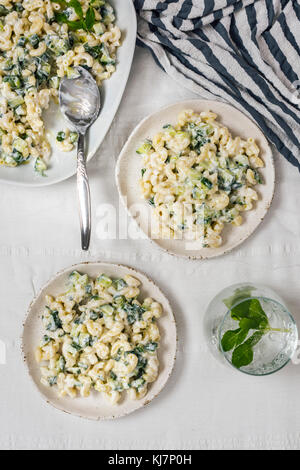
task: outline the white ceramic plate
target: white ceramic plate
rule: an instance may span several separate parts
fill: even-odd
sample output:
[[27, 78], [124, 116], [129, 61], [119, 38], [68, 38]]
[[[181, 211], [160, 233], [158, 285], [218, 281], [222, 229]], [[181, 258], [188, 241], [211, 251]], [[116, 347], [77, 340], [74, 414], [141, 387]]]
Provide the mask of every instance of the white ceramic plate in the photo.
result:
[[[119, 265], [97, 262], [99, 263], [85, 263], [70, 267], [57, 275], [45, 285], [30, 305], [24, 325], [22, 344], [24, 358], [31, 378], [45, 400], [59, 410], [85, 418], [94, 420], [118, 418], [133, 412], [151, 402], [160, 392], [164, 387], [174, 367], [177, 345], [176, 323], [169, 302], [157, 286], [144, 275], [129, 267]], [[122, 277], [129, 273], [141, 281], [141, 296], [153, 298], [162, 304], [164, 313], [158, 322], [161, 335], [161, 341], [158, 355], [160, 364], [159, 375], [156, 381], [150, 385], [146, 396], [140, 400], [132, 401], [125, 395], [119, 404], [112, 406], [101, 394], [94, 392], [87, 398], [79, 398], [59, 397], [53, 388], [44, 387], [40, 382], [41, 377], [39, 364], [35, 360], [34, 353], [43, 334], [43, 328], [41, 316], [45, 306], [45, 294], [55, 295], [64, 292], [67, 279], [70, 273], [75, 270], [87, 274], [92, 277], [96, 277], [103, 273], [113, 277]]]
[[[117, 18], [117, 24], [120, 28], [122, 32], [122, 42], [121, 46], [118, 50], [116, 71], [109, 80], [104, 81], [101, 89], [102, 109], [99, 117], [90, 130], [88, 140], [88, 161], [94, 156], [109, 129], [118, 108], [123, 95], [130, 71], [135, 48], [137, 23], [135, 11], [132, 0], [109, 0], [115, 9]], [[55, 144], [55, 139], [58, 131], [65, 129], [69, 125], [61, 113], [58, 106], [52, 103], [49, 109], [43, 114], [45, 121], [46, 128], [49, 133], [49, 138], [52, 148], [52, 154], [49, 168], [47, 171], [47, 177], [41, 177], [34, 172], [33, 163], [14, 168], [0, 166], [0, 182], [26, 186], [44, 186], [54, 184], [64, 180], [74, 175], [76, 171], [76, 152], [65, 153], [58, 150]]]
[[[261, 149], [261, 156], [265, 163], [265, 168], [260, 170], [266, 184], [255, 186], [259, 194], [259, 199], [253, 211], [243, 212], [244, 223], [239, 227], [234, 227], [228, 224], [222, 233], [223, 243], [219, 248], [202, 248], [188, 243], [184, 240], [169, 240], [157, 239], [153, 240], [158, 246], [172, 254], [195, 259], [209, 258], [222, 255], [236, 247], [248, 238], [259, 225], [269, 209], [274, 195], [275, 179], [274, 163], [271, 150], [266, 139], [260, 130], [250, 119], [230, 105], [214, 101], [194, 100], [177, 103], [161, 110], [143, 120], [132, 133], [120, 154], [116, 169], [116, 181], [122, 202], [131, 216], [135, 218], [142, 231], [151, 239], [151, 206], [141, 199], [138, 183], [141, 174], [142, 162], [141, 157], [135, 152], [144, 140], [151, 137], [161, 130], [163, 125], [176, 123], [178, 114], [183, 110], [192, 109], [199, 112], [204, 111], [212, 111], [219, 115], [217, 120], [228, 127], [233, 136], [237, 135], [244, 138], [253, 137]], [[137, 204], [142, 204], [142, 210], [137, 211]], [[138, 211], [138, 219], [136, 215]]]

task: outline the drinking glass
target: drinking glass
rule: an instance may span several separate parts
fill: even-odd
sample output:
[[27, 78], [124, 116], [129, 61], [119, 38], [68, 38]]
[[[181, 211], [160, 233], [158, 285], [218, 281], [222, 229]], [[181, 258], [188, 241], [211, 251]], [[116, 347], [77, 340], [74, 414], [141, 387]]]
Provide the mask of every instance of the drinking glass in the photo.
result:
[[[297, 349], [298, 341], [298, 333], [296, 324], [292, 316], [284, 304], [283, 300], [271, 289], [267, 287], [250, 283], [242, 283], [224, 288], [210, 303], [204, 316], [204, 328], [209, 347], [215, 357], [244, 373], [257, 376], [269, 375], [279, 370], [287, 364]], [[262, 327], [259, 333], [256, 327], [243, 330], [243, 336], [238, 343], [229, 350], [232, 345], [224, 347], [225, 343], [221, 341], [226, 332], [235, 330], [234, 339], [241, 329], [240, 317], [236, 318], [235, 312], [243, 311], [244, 307], [252, 305], [254, 309], [261, 308], [267, 317], [268, 327]], [[248, 365], [236, 365], [242, 353], [245, 361], [245, 354], [253, 354], [253, 358]], [[250, 347], [246, 345], [242, 347], [237, 347], [246, 342]], [[249, 319], [243, 321], [249, 322]]]

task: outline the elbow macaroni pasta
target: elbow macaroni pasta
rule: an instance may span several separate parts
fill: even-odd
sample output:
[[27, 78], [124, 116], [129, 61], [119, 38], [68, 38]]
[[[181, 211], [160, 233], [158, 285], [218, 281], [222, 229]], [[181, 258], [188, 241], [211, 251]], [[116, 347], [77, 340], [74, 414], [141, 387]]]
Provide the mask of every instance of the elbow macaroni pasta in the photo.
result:
[[141, 196], [150, 203], [155, 218], [157, 234], [164, 238], [185, 238], [196, 241], [201, 241], [203, 247], [218, 247], [222, 244], [221, 232], [227, 222], [239, 227], [243, 221], [241, 212], [252, 210], [254, 201], [258, 201], [258, 193], [252, 188], [258, 183], [263, 183], [258, 169], [265, 165], [259, 156], [260, 149], [252, 138], [245, 140], [239, 137], [233, 138], [228, 130], [216, 121], [217, 115], [211, 112], [196, 113], [190, 109], [181, 113], [175, 126], [167, 125], [151, 140], [147, 140], [137, 151], [143, 158], [142, 176], [140, 180]]
[[[35, 170], [43, 175], [48, 165], [51, 152], [51, 148], [46, 135], [42, 112], [48, 108], [51, 98], [57, 102], [60, 79], [65, 76], [72, 77], [75, 73], [74, 67], [81, 65], [89, 69], [100, 87], [103, 80], [108, 79], [115, 70], [116, 58], [116, 51], [120, 44], [121, 36], [120, 30], [115, 24], [115, 18], [113, 9], [108, 2], [101, 0], [73, 0], [69, 6], [70, 0], [0, 0], [0, 165], [14, 167], [27, 163], [31, 159], [35, 159]], [[66, 141], [63, 146], [60, 140], [59, 148], [65, 152], [73, 149], [74, 142]]]
[[45, 333], [35, 354], [37, 362], [41, 364], [41, 383], [48, 387], [55, 386], [60, 396], [76, 397], [79, 392], [82, 397], [87, 397], [93, 389], [104, 394], [113, 405], [120, 400], [123, 390], [128, 392], [131, 399], [139, 399], [146, 395], [149, 384], [155, 381], [158, 375], [159, 364], [157, 354], [160, 338], [160, 334], [156, 322], [163, 313], [161, 304], [148, 297], [142, 302], [138, 301], [140, 281], [129, 275], [125, 275], [123, 279], [112, 279], [103, 274], [94, 280], [77, 272], [70, 274], [68, 291], [56, 297], [47, 296], [45, 310], [42, 316]]

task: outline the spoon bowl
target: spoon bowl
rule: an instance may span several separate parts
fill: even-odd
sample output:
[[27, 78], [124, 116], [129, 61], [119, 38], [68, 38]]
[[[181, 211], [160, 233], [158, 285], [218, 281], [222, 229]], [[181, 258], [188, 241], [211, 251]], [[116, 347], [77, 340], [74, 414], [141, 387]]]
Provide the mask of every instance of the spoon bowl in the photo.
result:
[[60, 107], [67, 120], [73, 125], [78, 132], [83, 133], [95, 122], [99, 114], [101, 106], [101, 98], [99, 88], [96, 82], [90, 73], [83, 67], [80, 66], [75, 69], [77, 73], [73, 78], [69, 78], [65, 77], [61, 80], [59, 94]]
[[91, 204], [90, 191], [86, 165], [86, 158], [84, 150], [85, 135], [88, 129], [95, 121], [99, 115], [101, 107], [101, 98], [99, 88], [96, 82], [90, 73], [83, 67], [80, 66], [75, 68], [76, 73], [70, 78], [65, 77], [61, 80], [59, 92], [59, 97], [60, 107], [66, 118], [78, 133], [77, 175], [77, 183], [79, 202], [81, 229], [82, 249], [86, 251], [89, 247], [90, 243], [91, 229]]

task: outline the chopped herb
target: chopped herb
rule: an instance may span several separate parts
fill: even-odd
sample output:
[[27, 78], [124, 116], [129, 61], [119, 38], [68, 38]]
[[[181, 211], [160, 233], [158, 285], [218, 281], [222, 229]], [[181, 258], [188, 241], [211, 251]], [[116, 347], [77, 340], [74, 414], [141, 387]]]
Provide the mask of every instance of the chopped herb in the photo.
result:
[[57, 376], [53, 376], [55, 377], [48, 377], [48, 382], [50, 386], [51, 387], [57, 384]]
[[39, 36], [36, 34], [30, 35], [28, 39], [33, 48], [36, 49], [38, 48], [40, 40]]
[[112, 380], [117, 380], [117, 376], [112, 370], [110, 373], [110, 378], [111, 376]]

